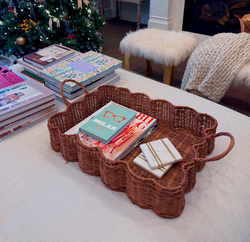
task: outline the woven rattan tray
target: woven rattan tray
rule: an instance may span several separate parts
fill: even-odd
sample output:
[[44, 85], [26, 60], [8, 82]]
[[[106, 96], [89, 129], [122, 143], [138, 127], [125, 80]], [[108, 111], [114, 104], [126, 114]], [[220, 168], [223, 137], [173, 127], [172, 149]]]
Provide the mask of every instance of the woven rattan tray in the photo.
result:
[[[113, 190], [125, 192], [131, 201], [142, 208], [151, 209], [158, 215], [165, 218], [171, 218], [179, 216], [183, 211], [185, 203], [184, 193], [191, 191], [195, 184], [196, 180], [196, 172], [202, 170], [207, 162], [221, 159], [231, 150], [234, 145], [234, 139], [232, 135], [228, 133], [220, 133], [216, 134], [217, 122], [211, 115], [199, 113], [190, 107], [176, 106], [165, 100], [153, 100], [145, 94], [141, 93], [131, 93], [129, 89], [125, 88], [121, 88], [111, 85], [105, 85], [101, 86], [94, 92], [88, 92], [82, 85], [78, 84], [86, 93], [83, 99], [73, 103], [69, 103], [63, 94], [62, 87], [67, 80], [62, 83], [61, 92], [64, 101], [67, 106], [66, 110], [50, 117], [48, 121], [48, 127], [50, 134], [51, 147], [55, 152], [60, 152], [66, 161], [78, 161], [82, 171], [88, 174], [100, 176], [103, 183], [109, 188]], [[99, 147], [88, 147], [81, 143], [77, 135], [66, 135], [63, 133], [90, 115], [111, 100], [127, 107], [154, 117], [157, 119], [158, 127], [144, 142], [166, 137], [168, 137], [183, 157], [182, 161], [174, 164], [164, 177], [160, 179], [156, 178], [133, 163], [133, 159], [140, 153], [140, 148], [137, 147], [121, 160], [114, 161], [106, 158]], [[230, 136], [230, 144], [227, 150], [220, 155], [209, 159], [205, 157], [212, 152], [214, 148], [215, 137], [222, 135]]]

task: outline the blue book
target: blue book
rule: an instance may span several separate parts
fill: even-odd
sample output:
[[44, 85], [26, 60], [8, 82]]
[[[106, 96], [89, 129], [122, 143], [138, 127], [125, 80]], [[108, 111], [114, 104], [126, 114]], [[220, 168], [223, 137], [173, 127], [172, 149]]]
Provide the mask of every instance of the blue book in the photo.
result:
[[89, 120], [81, 126], [80, 125], [79, 131], [92, 137], [106, 144], [107, 144], [119, 133], [131, 122], [136, 118], [137, 112], [133, 110], [127, 108], [120, 105], [116, 105], [114, 102], [107, 107], [103, 109], [93, 118]]

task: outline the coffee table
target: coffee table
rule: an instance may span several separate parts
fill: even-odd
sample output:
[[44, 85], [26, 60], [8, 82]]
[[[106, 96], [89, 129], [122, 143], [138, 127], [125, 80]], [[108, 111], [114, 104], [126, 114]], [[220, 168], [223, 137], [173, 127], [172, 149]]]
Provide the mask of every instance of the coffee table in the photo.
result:
[[[250, 221], [250, 211], [249, 207], [250, 193], [249, 187], [250, 179], [249, 161], [250, 125], [250, 118], [239, 113], [197, 96], [120, 69], [116, 71], [122, 77], [116, 86], [127, 87], [133, 92], [140, 92], [147, 93], [153, 99], [159, 98], [166, 99], [175, 105], [190, 106], [199, 112], [208, 113], [217, 119], [218, 123], [217, 132], [228, 131], [234, 135], [236, 144], [232, 151], [224, 158], [217, 162], [213, 162], [206, 165], [202, 172], [197, 172], [197, 181], [194, 189], [185, 196], [186, 201], [185, 208], [180, 217], [172, 219], [163, 219], [150, 210], [140, 208], [132, 203], [127, 197], [125, 193], [112, 191], [104, 186], [99, 177], [91, 176], [83, 173], [76, 162], [66, 164], [60, 154], [53, 151], [50, 146], [46, 120], [32, 124], [9, 137], [0, 144], [0, 192], [1, 196], [0, 205], [0, 215], [1, 219], [0, 236], [3, 241], [80, 241], [150, 241], [222, 241], [249, 241], [250, 235], [249, 227]], [[218, 138], [212, 156], [221, 153], [228, 145], [228, 138]], [[61, 112], [65, 107], [61, 102], [56, 103]]]

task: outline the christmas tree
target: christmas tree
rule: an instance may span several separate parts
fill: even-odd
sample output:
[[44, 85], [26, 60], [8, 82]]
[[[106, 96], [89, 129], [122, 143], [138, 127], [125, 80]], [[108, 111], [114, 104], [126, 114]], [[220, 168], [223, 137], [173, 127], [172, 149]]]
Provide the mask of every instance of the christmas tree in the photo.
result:
[[89, 50], [100, 51], [103, 40], [102, 36], [97, 30], [104, 27], [105, 21], [101, 15], [89, 4], [87, 4], [82, 0], [13, 0], [0, 0], [0, 54], [9, 56], [13, 54], [17, 56], [18, 58], [26, 54], [55, 43], [64, 45], [81, 52], [85, 52]]

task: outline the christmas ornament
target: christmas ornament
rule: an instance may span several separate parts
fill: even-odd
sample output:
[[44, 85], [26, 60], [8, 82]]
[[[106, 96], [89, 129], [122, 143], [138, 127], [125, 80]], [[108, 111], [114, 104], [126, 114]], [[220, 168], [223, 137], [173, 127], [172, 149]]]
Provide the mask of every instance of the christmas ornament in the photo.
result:
[[11, 2], [9, 3], [8, 4], [8, 12], [13, 12], [14, 10], [14, 4], [15, 3]]
[[66, 21], [65, 25], [66, 29], [67, 37], [65, 38], [70, 39], [74, 39], [75, 37], [72, 31], [69, 21]]
[[24, 45], [26, 43], [26, 39], [23, 37], [21, 36], [16, 39], [16, 43], [19, 45]]
[[49, 20], [49, 29], [52, 30], [53, 30], [52, 26], [53, 22], [56, 22], [56, 26], [59, 27], [60, 27], [60, 21], [57, 17], [51, 16]]
[[82, 8], [82, 0], [78, 0], [78, 8]]
[[67, 37], [66, 38], [70, 39], [74, 39], [75, 38], [74, 34], [73, 34], [71, 29], [66, 29]]

